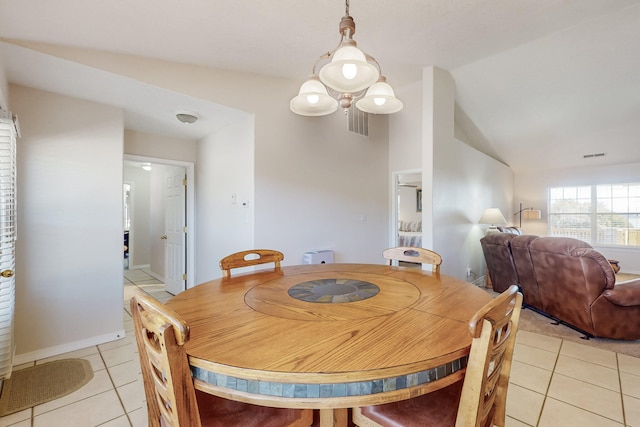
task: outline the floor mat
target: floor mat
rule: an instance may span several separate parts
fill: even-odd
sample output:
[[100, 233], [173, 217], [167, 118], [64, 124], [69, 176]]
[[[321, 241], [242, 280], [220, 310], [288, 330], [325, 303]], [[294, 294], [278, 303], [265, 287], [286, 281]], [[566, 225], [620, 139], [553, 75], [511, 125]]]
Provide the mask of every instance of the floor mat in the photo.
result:
[[62, 359], [19, 370], [13, 371], [10, 378], [4, 381], [0, 398], [0, 416], [11, 414], [67, 395], [79, 389], [90, 381], [93, 377], [93, 370], [89, 362], [84, 359]]

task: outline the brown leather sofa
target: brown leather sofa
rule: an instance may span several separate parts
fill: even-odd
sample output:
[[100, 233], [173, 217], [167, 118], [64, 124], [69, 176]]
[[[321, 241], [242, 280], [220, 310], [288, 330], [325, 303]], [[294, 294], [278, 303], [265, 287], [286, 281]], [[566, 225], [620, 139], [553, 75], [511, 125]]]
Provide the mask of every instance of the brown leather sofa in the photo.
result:
[[540, 237], [529, 235], [515, 235], [508, 233], [491, 233], [480, 240], [487, 264], [487, 268], [495, 291], [500, 292], [502, 288], [515, 282], [520, 286], [524, 299], [524, 304], [589, 336], [629, 340], [640, 340], [640, 279], [616, 284], [615, 273], [607, 259], [585, 242], [576, 239], [559, 237]]
[[484, 238], [481, 239], [481, 243], [484, 254], [487, 270], [486, 274], [488, 274], [490, 279], [492, 289], [497, 292], [503, 292], [514, 284], [519, 284], [519, 279], [517, 274], [511, 253], [510, 242], [518, 235], [505, 232], [487, 234]]

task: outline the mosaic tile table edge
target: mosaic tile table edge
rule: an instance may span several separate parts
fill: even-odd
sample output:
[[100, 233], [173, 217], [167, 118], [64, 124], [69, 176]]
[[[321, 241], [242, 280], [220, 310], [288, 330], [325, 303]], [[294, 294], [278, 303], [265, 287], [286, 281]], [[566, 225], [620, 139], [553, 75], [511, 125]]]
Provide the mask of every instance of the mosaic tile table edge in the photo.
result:
[[249, 380], [208, 371], [202, 368], [192, 366], [191, 370], [193, 377], [209, 384], [231, 390], [266, 396], [298, 399], [311, 398], [316, 399], [355, 396], [364, 396], [399, 390], [429, 383], [443, 378], [466, 367], [469, 356], [464, 357], [437, 367], [416, 373], [382, 379], [367, 381], [340, 383], [305, 384]]

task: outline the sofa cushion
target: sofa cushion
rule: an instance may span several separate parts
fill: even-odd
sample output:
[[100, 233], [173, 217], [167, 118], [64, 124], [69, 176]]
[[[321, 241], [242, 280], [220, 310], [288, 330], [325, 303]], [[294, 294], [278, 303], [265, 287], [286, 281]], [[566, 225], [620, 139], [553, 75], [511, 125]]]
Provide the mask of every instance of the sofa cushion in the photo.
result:
[[621, 306], [640, 306], [640, 279], [635, 280], [622, 283], [615, 286], [611, 289], [607, 289], [603, 294], [606, 299], [614, 304]]
[[535, 275], [533, 265], [531, 258], [530, 249], [531, 242], [539, 237], [535, 235], [520, 235], [511, 240], [511, 250], [522, 294], [524, 303], [544, 311], [544, 299], [540, 294], [538, 284]]

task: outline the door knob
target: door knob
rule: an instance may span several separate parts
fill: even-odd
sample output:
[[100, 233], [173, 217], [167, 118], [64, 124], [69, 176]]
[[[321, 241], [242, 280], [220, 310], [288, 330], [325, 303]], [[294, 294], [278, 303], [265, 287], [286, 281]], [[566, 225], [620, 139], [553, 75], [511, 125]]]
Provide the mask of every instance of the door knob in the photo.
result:
[[3, 271], [0, 274], [0, 276], [7, 278], [9, 278], [13, 276], [15, 271], [8, 269]]
[[167, 235], [164, 235], [160, 237], [160, 239], [165, 240], [167, 239]]

